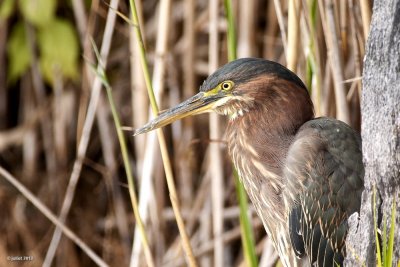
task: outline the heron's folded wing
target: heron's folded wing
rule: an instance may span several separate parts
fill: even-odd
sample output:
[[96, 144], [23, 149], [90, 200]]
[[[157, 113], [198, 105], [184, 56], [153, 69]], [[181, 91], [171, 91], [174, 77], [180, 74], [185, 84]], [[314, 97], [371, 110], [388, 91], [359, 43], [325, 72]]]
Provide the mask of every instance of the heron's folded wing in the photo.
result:
[[289, 149], [285, 164], [284, 173], [286, 183], [283, 193], [288, 210], [288, 220], [291, 242], [299, 257], [307, 254], [313, 266], [335, 266], [343, 261], [345, 249], [345, 240], [347, 232], [347, 218], [353, 213], [359, 210], [363, 185], [364, 169], [362, 164], [361, 143], [360, 138], [356, 132], [343, 122], [328, 118], [317, 118], [306, 123], [300, 128], [292, 145]]

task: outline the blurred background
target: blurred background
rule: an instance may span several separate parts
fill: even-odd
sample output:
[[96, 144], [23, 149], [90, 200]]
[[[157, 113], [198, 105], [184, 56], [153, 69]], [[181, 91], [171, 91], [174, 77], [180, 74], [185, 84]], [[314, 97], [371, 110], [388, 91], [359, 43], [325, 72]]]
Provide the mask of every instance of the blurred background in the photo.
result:
[[[97, 62], [91, 38], [99, 49], [124, 131], [140, 209], [155, 266], [187, 266], [174, 213], [172, 209], [156, 134], [150, 134], [132, 137], [132, 129], [142, 126], [152, 116], [139, 56], [138, 41], [134, 33], [135, 27], [130, 20], [130, 1], [70, 0], [0, 0], [0, 167], [9, 172], [57, 216], [61, 213], [66, 225], [105, 262], [112, 266], [147, 266], [133, 212], [123, 160], [109, 103], [99, 78], [91, 66]], [[260, 57], [278, 62], [295, 71], [308, 87], [314, 103], [317, 116], [337, 117], [360, 130], [360, 93], [364, 49], [369, 29], [372, 0], [251, 0], [245, 1], [231, 0], [235, 22], [238, 57]], [[228, 157], [223, 133], [226, 119], [202, 115], [175, 123], [164, 130], [182, 216], [199, 266], [246, 266], [241, 240], [238, 204], [231, 163]], [[212, 0], [136, 0], [136, 4], [153, 85], [160, 109], [166, 109], [193, 95], [207, 76], [220, 66], [228, 62], [227, 23], [224, 1]], [[0, 181], [0, 266], [97, 266], [84, 251], [63, 235], [59, 241], [54, 225], [12, 185], [2, 177]], [[255, 248], [260, 266], [277, 266], [277, 256], [260, 221], [249, 203], [249, 217], [254, 232]], [[8, 256], [32, 256], [34, 260], [10, 262]]]

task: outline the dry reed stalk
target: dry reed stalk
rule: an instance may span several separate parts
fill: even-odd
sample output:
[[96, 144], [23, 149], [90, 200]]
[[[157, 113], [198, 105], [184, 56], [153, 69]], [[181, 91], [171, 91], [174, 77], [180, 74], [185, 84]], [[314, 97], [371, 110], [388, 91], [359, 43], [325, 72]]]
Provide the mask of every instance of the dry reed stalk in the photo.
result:
[[339, 14], [335, 16], [336, 26], [337, 27], [336, 32], [338, 32], [339, 33], [341, 53], [342, 53], [344, 64], [347, 60], [349, 55], [348, 32], [348, 19], [349, 15], [347, 6], [348, 0], [341, 0], [338, 4], [338, 8], [334, 8], [335, 11], [339, 13]]
[[156, 50], [155, 51], [154, 66], [152, 78], [152, 82], [154, 93], [156, 97], [157, 102], [160, 102], [165, 86], [166, 62], [166, 58], [168, 51], [168, 40], [170, 24], [171, 0], [161, 0], [159, 4], [159, 14], [157, 30]]
[[[130, 58], [130, 72], [131, 78], [130, 80], [132, 101], [132, 122], [133, 128], [137, 128], [146, 123], [149, 115], [148, 100], [145, 83], [140, 64], [140, 49], [136, 39], [134, 29], [133, 27], [129, 27], [129, 50], [131, 55]], [[146, 141], [147, 135], [140, 135], [134, 138], [137, 173], [142, 173], [142, 168], [145, 155]], [[143, 28], [142, 7], [142, 1], [137, 1], [137, 8], [140, 28]]]
[[362, 56], [359, 47], [359, 39], [362, 39], [363, 34], [359, 27], [357, 30], [355, 18], [356, 13], [353, 0], [349, 0], [348, 3], [349, 12], [350, 16], [349, 20], [350, 24], [350, 35], [352, 51], [352, 58], [351, 62], [354, 64], [351, 64], [353, 71], [352, 75], [354, 77], [349, 91], [346, 97], [347, 100], [350, 104], [350, 110], [352, 122], [352, 126], [359, 131], [360, 127], [361, 116], [360, 111], [360, 98], [362, 72]]
[[[44, 105], [46, 101], [46, 96], [45, 87], [42, 75], [40, 71], [39, 63], [35, 45], [36, 43], [36, 36], [33, 27], [26, 22], [25, 24], [27, 31], [26, 33], [30, 52], [32, 58], [31, 69], [32, 80], [34, 92], [37, 100], [38, 106]], [[45, 159], [47, 171], [49, 175], [54, 174], [57, 168], [57, 164], [53, 142], [54, 140], [51, 127], [52, 126], [49, 120], [51, 120], [51, 116], [40, 117], [40, 127], [42, 138]]]
[[96, 69], [96, 76], [100, 78], [104, 87], [105, 87], [113, 119], [114, 124], [116, 129], [122, 155], [125, 172], [128, 183], [128, 187], [131, 204], [133, 209], [134, 217], [138, 226], [139, 230], [139, 234], [144, 247], [144, 254], [146, 258], [146, 262], [148, 266], [153, 267], [154, 263], [151, 252], [149, 246], [147, 236], [145, 232], [144, 225], [140, 217], [138, 206], [138, 202], [136, 194], [135, 184], [133, 178], [127, 146], [122, 128], [121, 121], [119, 117], [115, 102], [114, 100], [112, 88], [109, 83], [105, 71], [104, 66], [100, 59], [100, 55], [94, 43], [93, 42], [93, 47], [98, 61], [98, 65]]
[[[123, 255], [129, 255], [129, 249], [129, 238], [127, 238], [129, 235], [127, 215], [125, 209], [125, 204], [123, 201], [120, 188], [117, 184], [116, 176], [116, 172], [118, 168], [115, 152], [115, 140], [112, 129], [115, 127], [109, 124], [111, 122], [108, 120], [110, 113], [108, 106], [104, 103], [104, 99], [100, 98], [96, 116], [99, 127], [99, 132], [104, 160], [108, 171], [106, 175], [104, 175], [106, 185], [111, 196], [114, 209], [117, 227], [122, 242]], [[84, 51], [84, 55], [90, 62], [94, 61], [94, 54], [88, 37], [92, 36], [93, 22], [93, 11], [91, 13], [88, 20], [81, 1], [73, 0], [73, 9], [76, 22], [78, 26], [79, 38]], [[86, 63], [84, 67], [84, 77], [86, 77], [90, 87], [94, 79], [93, 71], [90, 68]], [[92, 11], [94, 10], [98, 3], [92, 3]], [[86, 105], [83, 106], [82, 110], [85, 110]], [[83, 102], [87, 102], [83, 99], [87, 97], [82, 97]]]
[[22, 184], [19, 181], [3, 168], [0, 165], [0, 175], [4, 178], [10, 183], [33, 205], [47, 218], [55, 225], [72, 241], [79, 247], [81, 248], [83, 252], [87, 255], [99, 266], [109, 266], [105, 262], [78, 237], [74, 233], [74, 232], [67, 227], [35, 196]]
[[[141, 135], [134, 139], [135, 147], [135, 153], [137, 158], [136, 163], [137, 172], [141, 180], [139, 192], [139, 212], [144, 223], [146, 224], [148, 220], [148, 205], [151, 196], [154, 196], [154, 192], [152, 182], [152, 177], [154, 168], [153, 164], [155, 149], [155, 141], [156, 143], [155, 133], [148, 135]], [[130, 27], [130, 50], [132, 55], [130, 59], [131, 73], [132, 111], [133, 109], [133, 126], [138, 127], [146, 122], [148, 118], [148, 99], [146, 94], [143, 76], [141, 72], [139, 56], [140, 52], [138, 46], [133, 27]], [[135, 267], [141, 265], [141, 253], [143, 249], [140, 239], [134, 238], [133, 243], [130, 261], [130, 267]], [[134, 236], [139, 236], [139, 227], [135, 225]], [[141, 4], [138, 4], [138, 13], [141, 14]], [[141, 3], [141, 1], [136, 2]]]
[[321, 75], [320, 83], [321, 87], [320, 108], [321, 113], [319, 114], [322, 116], [328, 116], [335, 117], [335, 104], [332, 81], [332, 72], [330, 68], [330, 58], [326, 55], [328, 55], [328, 49], [326, 43], [327, 41], [325, 32], [327, 31], [326, 20], [326, 16], [324, 10], [323, 1], [317, 0], [317, 7], [318, 19], [316, 35], [316, 47], [318, 47], [318, 51], [317, 59], [319, 63], [319, 68]]
[[[29, 143], [23, 139], [26, 138], [32, 140], [32, 144], [33, 148], [22, 148], [23, 152], [23, 158], [25, 155], [24, 149], [32, 150], [25, 153], [30, 154], [32, 155], [27, 155], [29, 161], [32, 160], [37, 160], [37, 156], [34, 156], [33, 154], [38, 153], [38, 149], [36, 142], [36, 137], [33, 139], [27, 138], [31, 131], [34, 132], [34, 130], [37, 126], [40, 120], [40, 117], [48, 115], [49, 109], [48, 102], [43, 106], [35, 108], [32, 102], [27, 103], [28, 99], [32, 99], [32, 93], [34, 93], [30, 90], [30, 86], [29, 79], [24, 78], [21, 82], [21, 89], [23, 97], [22, 96], [21, 101], [24, 106], [23, 116], [24, 120], [21, 124], [11, 129], [7, 130], [0, 131], [0, 152], [4, 153], [7, 148], [14, 146], [24, 145], [24, 142]], [[26, 164], [38, 164], [36, 163], [30, 162]], [[36, 167], [32, 166], [32, 171], [34, 171]], [[22, 162], [25, 162], [24, 158]], [[25, 168], [25, 163], [23, 163], [23, 164]]]
[[[156, 133], [149, 133], [151, 134], [138, 136], [134, 138], [136, 157], [137, 174], [138, 173], [141, 180], [139, 191], [139, 212], [144, 223], [148, 222], [148, 218], [150, 197], [155, 196], [153, 186], [154, 160], [156, 152]], [[138, 127], [144, 124], [148, 119], [148, 99], [144, 80], [140, 64], [140, 50], [138, 41], [134, 31], [134, 27], [130, 27], [130, 50], [132, 55], [130, 59], [131, 73], [132, 110], [133, 112], [133, 126]], [[141, 262], [140, 257], [143, 247], [139, 238], [135, 238], [133, 242], [130, 263], [130, 267], [140, 266]], [[137, 0], [137, 8], [139, 19], [139, 23], [142, 28], [142, 2]], [[136, 225], [134, 232], [134, 237], [139, 236], [139, 229]]]
[[66, 129], [67, 131], [66, 120], [66, 114], [63, 109], [63, 103], [65, 95], [63, 82], [61, 74], [57, 71], [54, 71], [54, 83], [53, 90], [54, 88], [53, 112], [52, 112], [54, 119], [53, 130], [55, 153], [59, 168], [65, 168], [67, 165], [67, 159], [68, 155]]
[[[351, 35], [352, 37], [352, 43], [354, 52], [355, 74], [355, 78], [359, 80], [355, 81], [357, 85], [358, 97], [362, 96], [361, 95], [361, 89], [362, 85], [361, 81], [362, 75], [362, 59], [364, 55], [363, 51], [360, 51], [359, 44], [360, 36], [359, 32], [357, 30], [355, 19], [356, 14], [355, 11], [353, 0], [351, 0], [347, 3], [349, 4], [349, 8], [351, 12], [350, 21], [350, 25], [352, 33]], [[364, 42], [363, 45], [364, 47]]]
[[[165, 79], [167, 71], [167, 56], [169, 52], [168, 43], [170, 34], [171, 22], [172, 17], [171, 14], [171, 0], [162, 0], [159, 4], [159, 11], [157, 31], [156, 40], [156, 46], [154, 64], [152, 80], [153, 89], [158, 103], [161, 101], [161, 97], [164, 93], [165, 89]], [[153, 197], [149, 203], [150, 213], [151, 217], [153, 218], [152, 222], [155, 230], [154, 232], [160, 232], [162, 221], [162, 219], [159, 219], [157, 212], [160, 210], [157, 199]], [[155, 238], [155, 243], [159, 248], [165, 246], [162, 239]], [[156, 196], [159, 195], [155, 193], [151, 195]], [[156, 155], [153, 160], [160, 156]]]
[[[159, 178], [159, 175], [155, 175], [155, 171], [160, 164], [155, 164], [160, 161], [160, 157], [158, 153], [156, 133], [152, 132], [147, 135], [142, 135], [134, 137], [136, 156], [136, 172], [141, 180], [139, 192], [139, 212], [144, 222], [146, 222], [152, 219], [152, 223], [147, 228], [148, 232], [158, 241], [152, 243], [155, 248], [155, 253], [160, 253], [160, 248], [165, 247], [164, 240], [160, 234], [160, 222], [155, 214], [161, 207], [157, 207], [159, 201], [156, 199], [163, 196], [162, 192], [154, 188], [154, 184], [159, 184], [159, 182], [154, 182], [154, 176]], [[137, 128], [149, 120], [149, 99], [147, 95], [145, 82], [140, 61], [140, 47], [133, 27], [129, 27], [131, 58], [130, 62], [131, 68], [131, 77], [133, 121], [134, 128]], [[141, 265], [140, 256], [143, 249], [143, 244], [139, 238], [135, 238], [132, 250], [130, 264], [131, 267]], [[142, 2], [137, 0], [137, 9], [139, 17], [139, 23], [143, 28], [142, 21]], [[135, 226], [134, 238], [139, 236], [139, 228]], [[160, 263], [160, 257], [155, 256], [155, 263], [158, 267]], [[161, 192], [157, 195], [155, 192]], [[153, 241], [149, 240], [150, 244]]]
[[[187, 221], [186, 225], [188, 233], [192, 233], [198, 220], [198, 214], [204, 213], [203, 209], [206, 204], [207, 199], [209, 199], [209, 195], [210, 179], [210, 172], [211, 171], [207, 170], [197, 190], [198, 192], [193, 202], [192, 209], [191, 207], [190, 213], [187, 217]], [[165, 254], [163, 258], [163, 262], [167, 262], [172, 261], [177, 256], [175, 252], [176, 252], [176, 248], [179, 240], [177, 239], [180, 237], [176, 237]], [[207, 230], [209, 231], [205, 233], [206, 237], [210, 237], [211, 230]], [[200, 227], [204, 227], [200, 217], [199, 224], [200, 222]], [[209, 217], [212, 211], [209, 210]], [[209, 223], [211, 220], [208, 216]], [[207, 225], [206, 229], [210, 229]]]
[[264, 238], [265, 242], [263, 242], [263, 250], [259, 265], [265, 267], [272, 267], [276, 266], [276, 263], [279, 257], [274, 247], [273, 243], [271, 239], [267, 237]]
[[[35, 128], [31, 127], [24, 126], [20, 131], [14, 131], [15, 134], [7, 135], [18, 141], [23, 140], [23, 169], [24, 177], [30, 180], [37, 171], [37, 165], [38, 161], [39, 151], [38, 137]], [[21, 82], [21, 90], [23, 94], [21, 98], [22, 104], [24, 108], [23, 112], [24, 124], [29, 124], [33, 116], [36, 122], [38, 115], [35, 115], [34, 104], [31, 100], [33, 96], [33, 93], [28, 82], [28, 78], [23, 78]], [[0, 151], [2, 151], [1, 139], [5, 141], [4, 143], [12, 143], [12, 140], [0, 136]]]
[[[214, 266], [218, 267], [223, 266], [224, 260], [224, 249], [222, 240], [223, 228], [224, 191], [224, 174], [222, 168], [222, 159], [220, 145], [217, 143], [212, 142], [209, 144], [210, 150], [209, 148], [210, 170], [212, 179], [211, 179], [212, 219], [214, 242]], [[219, 18], [219, 0], [209, 0], [209, 41], [208, 46], [209, 50], [209, 74], [213, 73], [219, 66], [219, 32], [218, 28]], [[221, 139], [220, 119], [218, 114], [212, 113], [211, 112], [209, 125], [210, 129], [210, 139]]]
[[367, 40], [369, 34], [369, 30], [371, 22], [371, 15], [372, 11], [371, 7], [370, 2], [369, 0], [360, 0], [361, 14], [363, 25], [363, 27], [364, 39]]
[[287, 57], [287, 67], [294, 72], [296, 72], [297, 64], [299, 55], [298, 54], [299, 42], [300, 8], [300, 0], [289, 0], [288, 7], [288, 34]]
[[[211, 233], [212, 231], [212, 226], [211, 222], [213, 221], [211, 218], [212, 209], [211, 206], [211, 201], [208, 197], [203, 204], [200, 213], [199, 220], [200, 226], [198, 230], [199, 235], [200, 237], [200, 241], [201, 243], [205, 243], [211, 239], [212, 239]], [[211, 253], [206, 253], [200, 257], [199, 262], [200, 262], [202, 267], [209, 267], [214, 266], [215, 263], [217, 259], [216, 257], [221, 257], [217, 255], [214, 257], [214, 261], [213, 261]], [[217, 244], [214, 244], [214, 252], [218, 250], [215, 246]], [[220, 240], [220, 239], [217, 241], [214, 242], [219, 244]]]
[[183, 86], [189, 97], [191, 94], [194, 90], [195, 84], [195, 74], [194, 70], [195, 54], [195, 48], [196, 32], [194, 20], [195, 20], [195, 4], [194, 0], [185, 0], [184, 5], [184, 33], [185, 51], [183, 59], [184, 73]]
[[256, 16], [254, 16], [257, 10], [257, 4], [255, 0], [249, 0], [247, 1], [239, 1], [238, 5], [239, 5], [238, 13], [239, 21], [242, 22], [238, 24], [238, 39], [237, 43], [238, 51], [238, 57], [246, 57], [255, 56], [255, 47], [256, 41], [255, 37], [256, 33], [255, 28], [255, 22]]
[[[147, 137], [145, 156], [143, 161], [141, 181], [139, 192], [139, 212], [144, 223], [148, 220], [151, 197], [156, 195], [154, 189], [152, 182], [152, 176], [154, 173], [154, 168], [155, 161], [153, 160], [157, 157], [156, 142], [156, 133], [150, 133]], [[140, 266], [140, 254], [143, 249], [143, 245], [140, 239], [136, 238], [135, 237], [132, 249], [130, 264], [131, 267]], [[140, 230], [138, 224], [135, 228], [134, 236], [139, 236]]]
[[[178, 129], [174, 128], [172, 132], [173, 137], [174, 147], [177, 152], [178, 160], [177, 166], [178, 170], [179, 187], [179, 191], [182, 201], [182, 206], [183, 210], [190, 209], [192, 203], [194, 176], [191, 169], [192, 161], [191, 156], [194, 152], [190, 145], [190, 143], [194, 136], [194, 126], [192, 118], [187, 118], [182, 121]], [[193, 95], [195, 91], [195, 78], [196, 74], [194, 70], [195, 56], [195, 40], [196, 36], [195, 21], [195, 0], [185, 0], [183, 4], [184, 18], [184, 30], [182, 38], [183, 39], [184, 53], [181, 52], [183, 72], [183, 91], [182, 98], [186, 99]], [[173, 88], [171, 88], [171, 103], [172, 101], [173, 94], [175, 94], [175, 100], [178, 100], [179, 82], [175, 78], [175, 83]], [[174, 69], [174, 77], [179, 76]], [[179, 104], [176, 101], [174, 105]], [[169, 74], [172, 74], [172, 69]]]
[[[211, 172], [209, 165], [210, 160], [209, 159], [210, 154], [209, 151], [210, 147], [208, 146], [207, 150], [205, 153], [206, 157], [202, 163], [201, 169], [205, 172], [200, 184], [197, 189], [197, 193], [194, 200], [191, 208], [190, 213], [187, 217], [187, 221], [186, 225], [188, 233], [192, 234], [198, 221], [200, 229], [200, 235], [205, 235], [205, 237], [200, 237], [208, 242], [211, 238], [211, 209], [211, 203], [206, 204], [210, 196]], [[178, 256], [176, 252], [176, 248], [178, 244], [178, 236], [170, 246], [163, 259], [163, 262], [173, 262]], [[204, 259], [206, 265], [208, 261], [212, 267], [210, 259], [208, 260]], [[207, 222], [203, 223], [203, 220], [208, 220]], [[204, 215], [208, 212], [208, 216]], [[210, 207], [206, 207], [208, 204]], [[208, 257], [202, 257], [202, 259]]]
[[[174, 181], [170, 158], [168, 152], [165, 138], [161, 129], [156, 130], [156, 131], [160, 147], [167, 182], [168, 190], [169, 190], [171, 203], [176, 216], [177, 225], [182, 239], [183, 248], [186, 254], [189, 266], [197, 266], [196, 260], [195, 260], [189, 238], [185, 228], [185, 225], [181, 215], [180, 206]], [[158, 108], [156, 100], [150, 79], [150, 76], [148, 70], [145, 52], [144, 45], [142, 41], [142, 37], [139, 26], [138, 21], [135, 4], [133, 0], [131, 0], [130, 4], [132, 16], [135, 32], [141, 51], [140, 55], [141, 63], [143, 71], [153, 113], [156, 114], [158, 113]]]
[[[71, 207], [75, 192], [82, 168], [83, 161], [88, 145], [96, 111], [98, 101], [100, 96], [101, 84], [100, 78], [96, 76], [94, 81], [87, 114], [79, 144], [76, 158], [62, 205], [59, 219], [63, 224], [65, 222]], [[102, 62], [106, 65], [108, 55], [110, 50], [111, 39], [114, 29], [116, 14], [113, 10], [110, 9], [107, 16], [106, 24], [100, 54]], [[52, 262], [62, 234], [61, 229], [56, 227], [43, 264], [44, 267], [50, 267]], [[119, 1], [120, 0], [111, 0], [110, 6], [116, 11]]]
[[[82, 82], [81, 87], [82, 93], [80, 96], [78, 108], [78, 113], [76, 125], [76, 146], [80, 143], [80, 139], [82, 136], [83, 129], [86, 118], [87, 109], [90, 101], [91, 89], [93, 85], [94, 78], [94, 74], [92, 70], [86, 63], [83, 67], [82, 76]], [[85, 34], [80, 41], [83, 50], [83, 54], [88, 62], [95, 62], [95, 58], [92, 49], [92, 45], [89, 39], [93, 36], [95, 23], [97, 19], [97, 14], [99, 7], [99, 0], [93, 0], [91, 4], [87, 23], [85, 23], [86, 27], [84, 30]], [[79, 14], [83, 12], [82, 10], [74, 10], [77, 8], [84, 8], [80, 5], [73, 4], [75, 18]], [[81, 20], [84, 18], [80, 17], [78, 18]]]
[[167, 177], [167, 181], [168, 189], [170, 193], [170, 197], [171, 203], [175, 213], [176, 217], [177, 224], [181, 235], [183, 248], [186, 254], [189, 266], [193, 267], [197, 266], [196, 260], [194, 256], [192, 248], [190, 244], [190, 240], [186, 231], [184, 222], [180, 213], [180, 205], [178, 200], [176, 191], [173, 180], [171, 165], [168, 157], [168, 153], [166, 149], [166, 142], [161, 130], [157, 130], [157, 134], [161, 150], [165, 171]]
[[[224, 232], [222, 236], [223, 244], [227, 244], [235, 240], [237, 240], [241, 238], [241, 231], [240, 226], [236, 226], [236, 227]], [[196, 257], [200, 257], [205, 254], [211, 252], [214, 248], [214, 244], [215, 244], [214, 240], [210, 240], [195, 249], [194, 249]], [[180, 266], [185, 263], [183, 258], [179, 258], [174, 260], [170, 262], [165, 262], [164, 261], [163, 266], [168, 267], [176, 266]], [[252, 227], [255, 229], [262, 228], [263, 226], [262, 222], [258, 219], [254, 219], [253, 222]]]
[[323, 90], [322, 101], [322, 114], [325, 116], [334, 117], [335, 115], [335, 102], [333, 86], [333, 76], [331, 71], [330, 70], [330, 61], [328, 57], [327, 63], [325, 67], [324, 85], [325, 90]]
[[[167, 45], [169, 29], [170, 8], [171, 4], [170, 0], [162, 0], [159, 5], [159, 14], [156, 47], [154, 63], [153, 80], [152, 82], [156, 99], [159, 101], [164, 90], [164, 80], [166, 69], [166, 62], [165, 62], [167, 50]], [[152, 173], [153, 167], [147, 168], [143, 168], [143, 173], [140, 191], [140, 210], [141, 214], [146, 216], [142, 219], [147, 219], [148, 210], [154, 211], [158, 210], [157, 203], [154, 199], [155, 194], [152, 182]], [[156, 139], [153, 133], [152, 137], [147, 139], [147, 145], [145, 150], [144, 166], [148, 166], [147, 164], [154, 161], [156, 144], [155, 146]], [[142, 248], [142, 243], [135, 239], [132, 256], [139, 254]], [[133, 257], [130, 266], [139, 266], [140, 261], [139, 261]], [[159, 225], [155, 225], [155, 228], [159, 229]], [[138, 229], [136, 228], [134, 233], [138, 233]], [[148, 142], [152, 142], [151, 146]]]
[[72, 3], [74, 15], [78, 30], [79, 35], [82, 47], [84, 47], [84, 42], [87, 30], [87, 17], [85, 11], [84, 4], [82, 1], [78, 0], [71, 0]]
[[25, 210], [27, 207], [27, 199], [23, 197], [18, 197], [15, 204], [15, 208], [13, 210], [13, 216], [15, 220], [16, 224], [15, 225], [23, 241], [22, 242], [26, 244], [30, 254], [34, 257], [35, 261], [41, 262], [43, 261], [42, 256], [38, 247], [33, 233], [30, 231], [29, 224], [27, 221]]
[[345, 88], [343, 83], [344, 79], [343, 68], [343, 56], [339, 47], [339, 41], [338, 36], [336, 30], [336, 23], [334, 13], [334, 8], [333, 4], [331, 0], [325, 0], [325, 8], [320, 12], [325, 12], [326, 18], [327, 19], [326, 24], [325, 34], [328, 51], [328, 56], [330, 59], [330, 64], [334, 83], [336, 106], [336, 116], [338, 119], [350, 124], [350, 121], [348, 105], [346, 99], [346, 95]]
[[[117, 173], [118, 167], [116, 155], [116, 142], [114, 134], [114, 127], [109, 119], [111, 112], [103, 96], [99, 100], [96, 117], [101, 141], [102, 152], [107, 171], [107, 172], [104, 176], [105, 183], [110, 194], [115, 214], [115, 218], [119, 234], [122, 241], [123, 254], [127, 259], [130, 249], [130, 243], [125, 241], [129, 240], [130, 233], [128, 223], [128, 216], [125, 209], [125, 204], [122, 198], [121, 190], [117, 183]], [[127, 265], [128, 260], [124, 261]]]
[[265, 8], [267, 9], [264, 12], [267, 23], [264, 31], [263, 50], [262, 57], [266, 59], [272, 60], [274, 57], [274, 52], [273, 48], [277, 47], [278, 43], [275, 39], [275, 34], [276, 30], [279, 26], [275, 8], [274, 7], [274, 2], [272, 1], [268, 1], [268, 3]]
[[[316, 0], [313, 0], [306, 3], [303, 2], [303, 6], [308, 8], [303, 8], [302, 18], [309, 27], [303, 30], [309, 33], [308, 48], [308, 58], [311, 62], [312, 66], [313, 75], [311, 83], [311, 94], [312, 100], [314, 104], [316, 117], [323, 116], [322, 107], [322, 90], [323, 88], [322, 83], [323, 77], [321, 53], [320, 48], [321, 44], [319, 42], [318, 33], [318, 27], [320, 26], [321, 20], [318, 11], [318, 7], [312, 5], [316, 4]], [[301, 35], [304, 36], [304, 33]]]
[[286, 30], [281, 4], [282, 3], [278, 0], [274, 0], [274, 4], [276, 12], [276, 14], [280, 30], [281, 37], [283, 46], [284, 48], [284, 53], [287, 58], [288, 54], [288, 43], [286, 34]]

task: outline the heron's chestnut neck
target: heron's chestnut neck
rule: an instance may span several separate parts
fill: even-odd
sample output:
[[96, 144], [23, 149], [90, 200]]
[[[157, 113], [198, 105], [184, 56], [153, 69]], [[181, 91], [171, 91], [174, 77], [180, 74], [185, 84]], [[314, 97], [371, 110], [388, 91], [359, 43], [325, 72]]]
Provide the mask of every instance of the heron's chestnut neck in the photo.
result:
[[[253, 146], [254, 150], [259, 151], [263, 151], [264, 155], [260, 155], [267, 164], [274, 170], [278, 171], [283, 160], [285, 159], [287, 151], [298, 129], [306, 122], [310, 120], [314, 117], [313, 105], [307, 90], [290, 81], [273, 77], [267, 78], [262, 77], [251, 81], [237, 87], [236, 92], [238, 96], [244, 96], [250, 101], [241, 103], [241, 109], [247, 111], [243, 115], [229, 121], [227, 131], [228, 143], [233, 145], [240, 143]], [[248, 143], [242, 142], [238, 142], [238, 140], [247, 140]]]
[[242, 108], [248, 112], [243, 113], [243, 119], [252, 122], [257, 126], [257, 121], [266, 123], [261, 125], [268, 125], [268, 132], [272, 132], [282, 134], [294, 134], [302, 124], [314, 117], [314, 112], [313, 105], [308, 92], [305, 88], [301, 87], [295, 83], [274, 77], [266, 78], [262, 76], [237, 87], [237, 94], [249, 99], [248, 103], [242, 103]]

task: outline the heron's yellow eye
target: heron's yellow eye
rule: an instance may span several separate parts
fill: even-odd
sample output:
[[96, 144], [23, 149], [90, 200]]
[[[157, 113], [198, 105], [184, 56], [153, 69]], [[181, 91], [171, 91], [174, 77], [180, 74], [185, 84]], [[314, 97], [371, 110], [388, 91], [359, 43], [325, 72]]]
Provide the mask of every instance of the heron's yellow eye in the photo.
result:
[[221, 85], [220, 84], [222, 90], [226, 91], [231, 90], [233, 86], [233, 82], [231, 81], [224, 81], [226, 82], [222, 82]]

